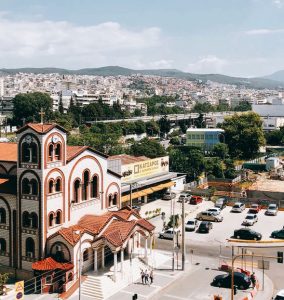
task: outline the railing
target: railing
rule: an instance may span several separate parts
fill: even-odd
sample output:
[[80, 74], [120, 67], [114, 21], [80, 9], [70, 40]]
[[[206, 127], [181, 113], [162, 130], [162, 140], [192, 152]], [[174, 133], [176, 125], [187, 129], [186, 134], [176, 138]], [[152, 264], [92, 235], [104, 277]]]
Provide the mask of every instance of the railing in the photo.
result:
[[97, 198], [92, 198], [94, 199], [86, 200], [82, 201], [78, 203], [74, 202], [74, 199], [72, 202], [71, 206], [72, 210], [75, 210], [90, 206], [97, 204], [100, 204], [101, 200]]

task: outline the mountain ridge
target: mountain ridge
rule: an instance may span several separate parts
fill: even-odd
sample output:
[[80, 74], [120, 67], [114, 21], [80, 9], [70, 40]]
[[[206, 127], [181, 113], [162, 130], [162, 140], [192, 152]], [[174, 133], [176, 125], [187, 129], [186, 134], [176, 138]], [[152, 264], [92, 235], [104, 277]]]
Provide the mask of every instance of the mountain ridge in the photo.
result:
[[[244, 86], [250, 88], [265, 89], [263, 88], [278, 89], [284, 89], [284, 81], [272, 79], [270, 77], [271, 75], [263, 77], [248, 78], [242, 77], [236, 77], [219, 74], [197, 74], [185, 72], [175, 69], [153, 69], [137, 70], [116, 66], [104, 66], [106, 67], [90, 68], [85, 68], [76, 70], [52, 67], [36, 68], [22, 68], [8, 69], [4, 68], [0, 69], [0, 74], [15, 74], [20, 72], [24, 73], [45, 74], [54, 73], [70, 75], [84, 75], [107, 76], [116, 76], [121, 75], [128, 76], [136, 74], [149, 75], [153, 75], [165, 77], [174, 77], [194, 81], [200, 80], [204, 82], [209, 81], [240, 86]], [[284, 71], [278, 71], [283, 73], [284, 77]]]

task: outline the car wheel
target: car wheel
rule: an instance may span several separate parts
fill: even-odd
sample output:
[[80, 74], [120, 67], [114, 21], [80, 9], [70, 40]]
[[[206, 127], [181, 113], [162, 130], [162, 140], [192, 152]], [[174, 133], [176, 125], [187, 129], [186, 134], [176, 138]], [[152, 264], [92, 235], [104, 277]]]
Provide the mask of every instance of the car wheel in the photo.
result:
[[241, 284], [239, 287], [239, 289], [244, 290], [245, 289], [244, 285]]
[[255, 236], [254, 241], [257, 241], [257, 238]]
[[165, 237], [162, 235], [160, 235], [160, 239], [163, 239]]
[[237, 236], [237, 239], [240, 239], [240, 236]]
[[215, 285], [220, 288], [221, 286], [221, 282], [219, 282]]

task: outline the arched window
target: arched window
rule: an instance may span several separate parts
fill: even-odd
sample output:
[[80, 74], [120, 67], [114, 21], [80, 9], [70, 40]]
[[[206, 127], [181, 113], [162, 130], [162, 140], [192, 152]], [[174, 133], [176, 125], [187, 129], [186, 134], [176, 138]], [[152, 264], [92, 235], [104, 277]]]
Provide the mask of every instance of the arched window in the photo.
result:
[[56, 143], [55, 152], [55, 159], [57, 160], [61, 160], [61, 145], [59, 142], [57, 145]]
[[55, 186], [55, 190], [56, 192], [60, 192], [61, 190], [61, 180], [59, 177], [56, 181]]
[[85, 249], [83, 253], [83, 261], [88, 261], [89, 257], [89, 253], [88, 249]]
[[38, 151], [36, 143], [35, 144], [34, 142], [30, 144], [30, 147], [32, 152], [31, 156], [32, 154], [32, 163], [37, 163], [38, 161]]
[[37, 214], [33, 212], [33, 213], [30, 214], [31, 227], [35, 229], [39, 228], [38, 227], [38, 218]]
[[98, 176], [95, 175], [93, 178], [92, 182], [92, 186], [91, 197], [94, 198], [98, 198]]
[[30, 154], [31, 154], [30, 149], [30, 148], [29, 144], [25, 143], [23, 143], [22, 146], [22, 162], [31, 162], [32, 158]]
[[6, 224], [6, 211], [2, 206], [0, 209], [0, 224]]
[[52, 144], [50, 144], [48, 148], [48, 159], [49, 161], [53, 161], [54, 153], [54, 145]]
[[29, 212], [25, 211], [24, 211], [22, 215], [22, 226], [26, 228], [30, 227], [31, 223], [30, 215]]
[[34, 195], [38, 195], [38, 185], [37, 180], [33, 179], [31, 179], [30, 184], [30, 194]]
[[108, 197], [108, 202], [109, 206], [112, 206], [112, 195], [111, 193]]
[[25, 177], [22, 181], [22, 194], [28, 195], [28, 193], [29, 195], [31, 191], [30, 188], [30, 183], [28, 179], [26, 178]]
[[49, 194], [52, 194], [53, 192], [54, 183], [53, 179], [50, 179], [48, 185], [48, 190]]
[[54, 214], [52, 211], [49, 215], [49, 227], [53, 227], [54, 225]]
[[74, 183], [74, 202], [77, 203], [79, 202], [80, 188], [80, 180], [76, 180]]
[[112, 203], [113, 205], [117, 205], [117, 200], [118, 196], [116, 192], [113, 197]]
[[2, 238], [0, 238], [0, 255], [1, 253], [5, 254], [7, 249], [6, 246], [6, 240]]
[[88, 200], [89, 196], [89, 180], [90, 176], [89, 175], [89, 171], [85, 171], [83, 175], [83, 183], [82, 198], [83, 202], [84, 200]]
[[72, 281], [73, 279], [73, 274], [71, 271], [68, 275], [68, 282]]
[[35, 245], [34, 240], [30, 237], [26, 239], [26, 255], [27, 257], [34, 258], [35, 256]]
[[61, 220], [61, 212], [59, 209], [56, 213], [55, 222], [55, 224], [61, 224], [62, 223]]

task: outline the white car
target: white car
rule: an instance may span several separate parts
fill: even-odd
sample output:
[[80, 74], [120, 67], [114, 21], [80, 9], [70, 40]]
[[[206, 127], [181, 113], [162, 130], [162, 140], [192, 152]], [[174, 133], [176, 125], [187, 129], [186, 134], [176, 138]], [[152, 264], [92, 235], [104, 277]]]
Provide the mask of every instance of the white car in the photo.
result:
[[169, 228], [169, 229], [161, 231], [159, 234], [159, 238], [164, 239], [173, 239], [174, 237], [174, 235], [178, 234], [181, 232], [177, 229]]
[[278, 208], [276, 204], [269, 204], [269, 205], [265, 213], [267, 215], [271, 215], [276, 216], [278, 212]]
[[231, 212], [243, 212], [241, 211], [245, 210], [245, 204], [240, 202], [236, 202], [233, 206], [231, 210]]
[[177, 201], [178, 202], [183, 202], [181, 201], [188, 202], [190, 200], [191, 196], [189, 193], [181, 193]]
[[258, 218], [257, 214], [247, 214], [242, 224], [242, 225], [251, 226], [255, 224], [258, 220]]
[[284, 290], [280, 290], [276, 295], [274, 299], [275, 300], [284, 300]]
[[195, 219], [191, 219], [187, 221], [185, 225], [185, 230], [188, 231], [195, 231], [199, 224], [199, 222]]
[[221, 209], [217, 207], [213, 207], [215, 208], [210, 208], [206, 210], [209, 212], [211, 212], [215, 215], [219, 215], [221, 213]]

